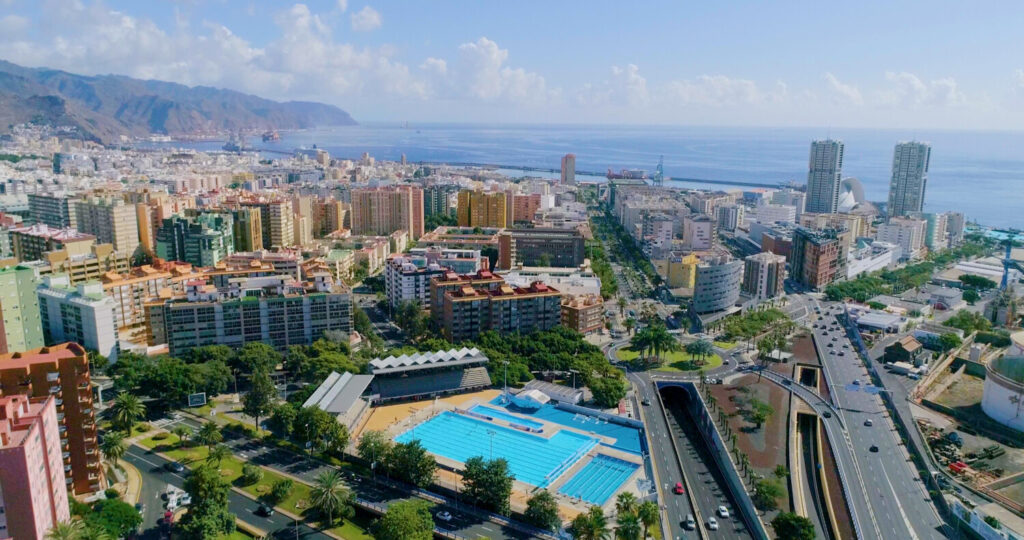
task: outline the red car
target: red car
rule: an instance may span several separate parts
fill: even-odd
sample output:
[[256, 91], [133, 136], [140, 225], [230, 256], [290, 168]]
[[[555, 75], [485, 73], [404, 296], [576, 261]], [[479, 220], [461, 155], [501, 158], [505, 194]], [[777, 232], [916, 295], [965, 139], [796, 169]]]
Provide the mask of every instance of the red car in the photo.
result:
[[676, 494], [683, 494], [685, 493], [685, 489], [684, 489], [682, 484], [678, 482], [677, 482], [673, 488], [673, 492]]

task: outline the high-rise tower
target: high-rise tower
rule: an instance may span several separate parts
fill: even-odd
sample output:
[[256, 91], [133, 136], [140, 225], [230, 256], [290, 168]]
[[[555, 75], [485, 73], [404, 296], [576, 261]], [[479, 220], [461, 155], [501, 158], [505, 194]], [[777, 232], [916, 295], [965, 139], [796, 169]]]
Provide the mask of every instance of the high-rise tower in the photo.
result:
[[903, 216], [923, 211], [926, 186], [930, 157], [930, 145], [926, 143], [912, 142], [902, 142], [895, 145], [887, 211], [889, 217]]
[[837, 211], [840, 186], [844, 147], [844, 142], [829, 139], [812, 142], [810, 152], [806, 204], [805, 211], [815, 213], [833, 213]]

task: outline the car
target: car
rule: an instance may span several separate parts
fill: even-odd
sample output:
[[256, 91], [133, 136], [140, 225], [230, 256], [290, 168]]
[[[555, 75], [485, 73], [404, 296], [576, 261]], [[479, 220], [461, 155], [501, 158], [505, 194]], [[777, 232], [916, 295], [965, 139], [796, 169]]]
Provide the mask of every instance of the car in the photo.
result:
[[182, 463], [175, 461], [176, 462], [171, 462], [166, 465], [166, 468], [172, 472], [176, 473], [180, 473], [184, 472], [185, 467]]
[[853, 384], [859, 386], [861, 385], [861, 381], [859, 379], [855, 379], [853, 382]]
[[714, 531], [718, 530], [719, 526], [716, 518], [714, 517], [709, 517], [708, 522], [708, 529]]
[[879, 450], [878, 446], [876, 445], [872, 445], [869, 447], [869, 451], [873, 453], [877, 453]]
[[832, 416], [831, 412], [827, 410], [825, 411], [823, 411], [822, 415], [826, 418], [831, 418]]
[[680, 494], [680, 495], [685, 493], [685, 490], [682, 484], [683, 483], [677, 482], [673, 488], [673, 492], [676, 494]]
[[869, 427], [873, 425], [873, 421], [869, 418], [864, 421], [864, 426], [865, 426]]
[[850, 347], [848, 343], [845, 343], [841, 346], [845, 349], [849, 349]]
[[719, 517], [725, 519], [725, 518], [729, 518], [730, 516], [729, 510], [724, 505], [720, 505], [717, 510], [717, 513]]
[[449, 522], [453, 519], [451, 514], [447, 511], [443, 511], [436, 512], [435, 517], [439, 520], [445, 522]]
[[696, 523], [694, 518], [692, 514], [688, 514], [686, 518], [683, 523], [684, 527], [688, 530], [694, 530], [696, 527]]
[[136, 511], [141, 515], [144, 515], [145, 511], [145, 504], [141, 503], [136, 503], [134, 506]]
[[845, 356], [845, 353], [843, 351], [839, 351], [838, 354], [838, 356]]
[[186, 506], [191, 504], [191, 495], [186, 492], [180, 492], [178, 496], [178, 504], [181, 506]]
[[264, 503], [260, 503], [256, 510], [256, 514], [265, 517], [269, 517], [273, 516], [275, 511], [273, 507], [268, 504]]
[[829, 348], [833, 348], [834, 346], [834, 344], [832, 343], [828, 343], [827, 346]]
[[651, 405], [651, 401], [649, 398], [645, 398], [640, 402], [645, 406], [649, 406]]
[[838, 337], [832, 337], [832, 341], [834, 342], [838, 341]]

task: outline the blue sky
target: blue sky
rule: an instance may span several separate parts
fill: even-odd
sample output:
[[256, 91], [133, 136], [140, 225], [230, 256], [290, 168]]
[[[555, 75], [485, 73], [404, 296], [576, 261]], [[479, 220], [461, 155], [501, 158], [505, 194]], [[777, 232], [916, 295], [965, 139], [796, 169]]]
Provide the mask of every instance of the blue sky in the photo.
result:
[[308, 99], [336, 104], [363, 121], [545, 122], [986, 129], [1019, 129], [1024, 119], [1024, 42], [1018, 25], [1024, 18], [1024, 2], [989, 2], [981, 8], [962, 2], [701, 2], [519, 1], [513, 2], [405, 1], [401, 2], [196, 0], [161, 1], [0, 0], [0, 58], [25, 65], [53, 67], [86, 74], [112, 73], [231, 88], [275, 99]]

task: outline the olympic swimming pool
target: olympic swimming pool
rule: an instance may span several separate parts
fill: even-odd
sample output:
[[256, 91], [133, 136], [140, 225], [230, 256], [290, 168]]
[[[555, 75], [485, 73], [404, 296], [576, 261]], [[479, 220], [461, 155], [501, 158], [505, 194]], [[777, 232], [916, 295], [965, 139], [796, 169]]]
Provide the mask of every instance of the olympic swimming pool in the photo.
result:
[[397, 436], [394, 441], [401, 443], [419, 440], [425, 449], [434, 454], [463, 463], [474, 456], [481, 456], [485, 459], [506, 458], [510, 470], [517, 480], [539, 487], [545, 487], [570, 468], [599, 442], [595, 439], [566, 430], [560, 430], [549, 438], [542, 437], [474, 418], [446, 411]]
[[521, 409], [503, 402], [503, 396], [499, 395], [489, 403], [509, 411], [580, 430], [615, 439], [614, 443], [605, 445], [611, 447], [638, 455], [642, 455], [641, 432], [638, 428], [606, 421], [596, 416], [591, 416], [572, 412], [560, 409], [551, 404], [546, 404], [535, 410]]
[[599, 454], [595, 457], [559, 488], [560, 493], [597, 505], [603, 505], [639, 467], [639, 465], [608, 456]]
[[500, 419], [523, 426], [539, 429], [544, 427], [542, 423], [526, 419], [509, 414], [503, 410], [481, 405], [477, 405], [470, 409], [470, 412], [476, 413]]

